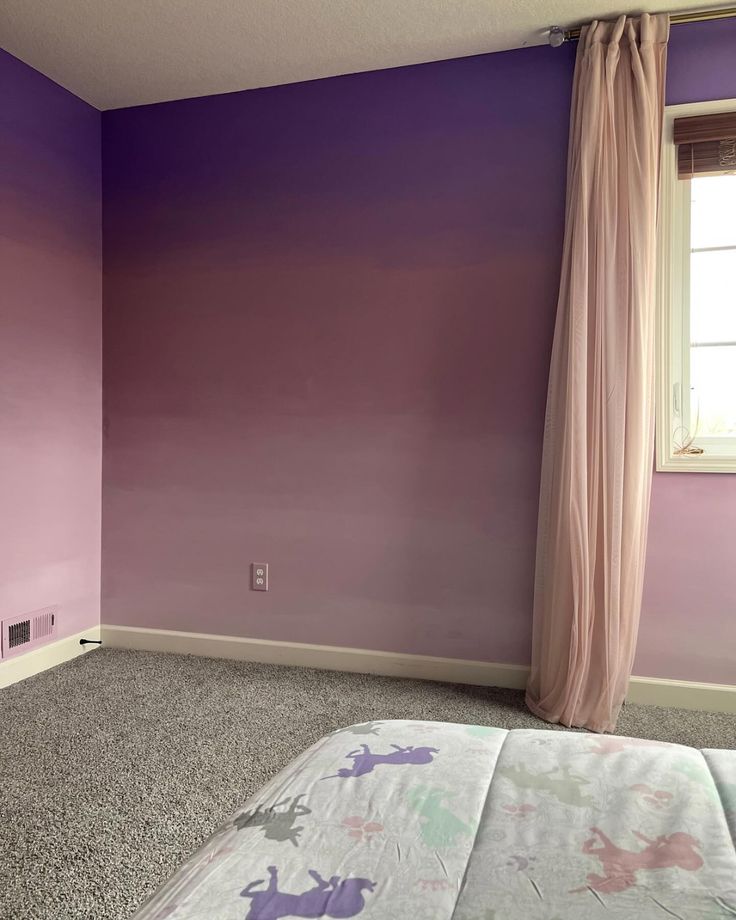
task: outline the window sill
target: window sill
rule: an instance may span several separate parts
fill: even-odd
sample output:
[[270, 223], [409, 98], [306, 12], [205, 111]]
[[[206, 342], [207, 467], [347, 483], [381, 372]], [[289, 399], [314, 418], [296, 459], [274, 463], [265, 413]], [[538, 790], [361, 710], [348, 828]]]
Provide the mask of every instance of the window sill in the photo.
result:
[[736, 473], [736, 454], [729, 455], [725, 454], [717, 455], [709, 452], [704, 454], [683, 456], [673, 455], [657, 456], [656, 471], [661, 472], [687, 472], [710, 473]]

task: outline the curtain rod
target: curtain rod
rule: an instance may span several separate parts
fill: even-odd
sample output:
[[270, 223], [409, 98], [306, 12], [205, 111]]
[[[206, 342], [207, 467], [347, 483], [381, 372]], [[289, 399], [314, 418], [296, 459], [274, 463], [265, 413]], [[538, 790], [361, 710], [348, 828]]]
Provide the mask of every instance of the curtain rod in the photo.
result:
[[[678, 24], [716, 20], [736, 17], [736, 7], [679, 13], [670, 14], [670, 24]], [[558, 26], [552, 26], [549, 31], [549, 42], [554, 47], [558, 47], [565, 42], [578, 40], [581, 33], [581, 26], [569, 29], [564, 29]]]

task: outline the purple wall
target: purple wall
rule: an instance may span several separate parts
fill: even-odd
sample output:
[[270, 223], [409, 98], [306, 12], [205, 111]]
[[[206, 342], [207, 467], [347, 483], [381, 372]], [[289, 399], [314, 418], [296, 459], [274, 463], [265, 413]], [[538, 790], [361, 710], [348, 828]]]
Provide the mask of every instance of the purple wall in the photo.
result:
[[18, 60], [0, 50], [0, 279], [0, 509], [0, 618], [58, 604], [60, 609], [59, 638], [99, 623], [100, 595], [101, 379], [101, 194], [99, 113]]
[[[105, 412], [103, 620], [115, 623], [512, 662], [528, 662], [541, 435], [562, 238], [567, 126], [574, 48], [538, 48], [221, 96], [110, 112], [103, 115], [105, 278]], [[736, 682], [722, 650], [735, 631], [727, 548], [736, 542], [736, 476], [656, 476], [650, 556], [638, 674]], [[732, 70], [733, 22], [673, 30], [669, 95], [736, 96]], [[249, 561], [271, 562], [272, 590], [266, 595], [247, 591]], [[703, 535], [719, 522], [722, 555], [702, 539], [693, 546], [688, 517]], [[712, 578], [694, 602], [690, 585], [707, 563]]]
[[[733, 578], [734, 554], [736, 550], [736, 474], [657, 473], [654, 477], [650, 518], [646, 580], [635, 673], [653, 676], [736, 684], [736, 583]], [[670, 41], [666, 103], [673, 104], [722, 98], [736, 98], [736, 19], [673, 27]]]

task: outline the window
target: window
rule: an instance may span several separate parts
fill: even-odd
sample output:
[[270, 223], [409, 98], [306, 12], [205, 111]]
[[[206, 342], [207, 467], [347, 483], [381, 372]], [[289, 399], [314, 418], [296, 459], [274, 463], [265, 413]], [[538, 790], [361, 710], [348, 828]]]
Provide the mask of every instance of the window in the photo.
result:
[[736, 472], [736, 100], [667, 107], [665, 114], [661, 179], [658, 290], [657, 470]]

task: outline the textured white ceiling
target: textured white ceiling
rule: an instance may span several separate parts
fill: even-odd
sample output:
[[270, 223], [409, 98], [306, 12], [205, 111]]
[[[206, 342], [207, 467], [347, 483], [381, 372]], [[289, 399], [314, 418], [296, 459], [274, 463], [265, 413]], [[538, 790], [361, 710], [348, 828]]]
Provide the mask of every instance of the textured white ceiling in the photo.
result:
[[[419, 0], [0, 0], [0, 46], [99, 108], [104, 109], [225, 92], [475, 54], [544, 43], [549, 25], [569, 26], [595, 18], [610, 18], [622, 10], [607, 0]], [[637, 3], [637, 10], [689, 9], [688, 0]]]

